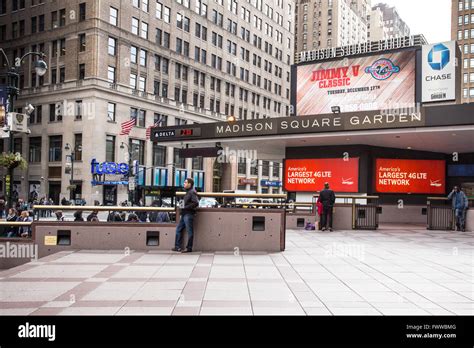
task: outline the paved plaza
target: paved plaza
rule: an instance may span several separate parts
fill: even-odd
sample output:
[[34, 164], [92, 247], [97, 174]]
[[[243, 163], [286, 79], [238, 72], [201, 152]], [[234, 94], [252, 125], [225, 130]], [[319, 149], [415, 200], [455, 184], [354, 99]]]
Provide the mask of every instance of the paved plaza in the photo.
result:
[[0, 272], [0, 315], [474, 315], [474, 233], [428, 231], [421, 226], [384, 226], [378, 231], [355, 231], [321, 232], [288, 230], [287, 235], [286, 251], [279, 253], [206, 253], [179, 254], [170, 252], [79, 251], [61, 252], [16, 268]]

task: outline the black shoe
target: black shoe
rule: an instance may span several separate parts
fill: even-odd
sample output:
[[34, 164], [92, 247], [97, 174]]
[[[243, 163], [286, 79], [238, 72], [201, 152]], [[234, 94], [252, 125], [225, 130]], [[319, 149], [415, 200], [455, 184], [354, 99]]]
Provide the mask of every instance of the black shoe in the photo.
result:
[[180, 248], [172, 248], [171, 251], [178, 252], [182, 252], [182, 249]]
[[326, 231], [327, 230], [324, 226], [321, 230], [322, 231]]
[[328, 229], [330, 230], [328, 231], [333, 232], [333, 229], [331, 228]]
[[186, 250], [182, 250], [181, 253], [190, 253], [193, 251], [190, 249], [184, 249]]

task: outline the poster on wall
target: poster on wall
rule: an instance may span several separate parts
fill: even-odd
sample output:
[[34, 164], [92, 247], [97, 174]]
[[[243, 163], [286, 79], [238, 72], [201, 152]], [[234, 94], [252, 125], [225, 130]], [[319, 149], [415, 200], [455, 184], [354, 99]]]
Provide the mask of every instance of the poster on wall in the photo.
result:
[[40, 191], [41, 185], [40, 187], [40, 183], [31, 183], [30, 181], [29, 188], [29, 200], [32, 201], [39, 200]]
[[297, 66], [297, 75], [296, 110], [298, 116], [309, 116], [332, 113], [332, 107], [339, 106], [342, 113], [347, 112], [368, 111], [414, 107], [415, 102], [416, 58], [414, 50], [379, 55], [374, 55], [357, 58], [348, 58], [306, 65]]
[[445, 194], [446, 188], [446, 162], [443, 160], [418, 160], [396, 159], [377, 159], [375, 169], [376, 191], [380, 193], [407, 193], [430, 194]]
[[424, 45], [422, 48], [422, 102], [434, 102], [456, 100], [456, 41], [451, 41], [430, 45]]
[[345, 159], [341, 158], [332, 158], [330, 159], [289, 159], [285, 161], [285, 172], [284, 189], [289, 192], [314, 192], [322, 190], [325, 182], [329, 183], [332, 190], [336, 192], [349, 193], [355, 193], [359, 191], [359, 158], [349, 158]]

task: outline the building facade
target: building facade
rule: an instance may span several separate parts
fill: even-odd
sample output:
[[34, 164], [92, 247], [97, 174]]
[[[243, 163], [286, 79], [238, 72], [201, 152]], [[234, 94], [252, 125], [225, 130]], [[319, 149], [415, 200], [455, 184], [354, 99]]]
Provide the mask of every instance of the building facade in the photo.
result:
[[370, 9], [370, 0], [364, 0], [351, 1], [347, 0], [298, 0], [296, 6], [295, 33], [295, 52], [331, 47], [338, 47], [363, 42], [367, 40], [367, 19]]
[[[383, 19], [384, 26], [387, 33], [387, 38], [392, 38], [399, 37], [410, 36], [410, 28], [400, 16], [396, 8], [388, 5], [384, 3], [379, 3], [372, 8], [372, 13], [375, 11], [381, 11]], [[372, 40], [378, 40], [372, 36], [379, 36], [382, 34], [377, 31], [370, 35]], [[376, 30], [377, 26], [372, 29]]]
[[385, 40], [389, 38], [389, 31], [385, 24], [382, 11], [379, 7], [375, 7], [371, 10], [371, 14], [368, 17], [368, 40], [370, 41]]
[[462, 101], [464, 103], [469, 103], [474, 96], [474, 1], [466, 1], [452, 0], [452, 4], [451, 39], [457, 41], [462, 53], [462, 77], [461, 81]]
[[[15, 111], [22, 112], [28, 103], [36, 108], [29, 120], [30, 135], [15, 134], [14, 149], [29, 161], [27, 171], [16, 170], [14, 177], [15, 197], [28, 198], [32, 190], [39, 191], [39, 196], [50, 196], [57, 202], [63, 197], [69, 198], [72, 189], [76, 198], [84, 198], [89, 204], [96, 200], [104, 204], [115, 204], [128, 198], [129, 188], [122, 184], [92, 185], [91, 161], [125, 163], [138, 162], [140, 166], [137, 173], [138, 186], [180, 186], [186, 177], [193, 177], [199, 189], [207, 191], [239, 188], [238, 173], [241, 173], [240, 188], [250, 189], [256, 178], [256, 190], [260, 192], [275, 192], [262, 185], [263, 180], [281, 179], [280, 163], [257, 162], [257, 173], [248, 162], [245, 175], [238, 164], [218, 163], [212, 158], [180, 159], [178, 149], [150, 142], [146, 130], [157, 123], [163, 126], [222, 121], [231, 115], [239, 119], [252, 119], [289, 116], [290, 110], [290, 66], [293, 61], [293, 21], [294, 5], [292, 1], [278, 0], [273, 5], [259, 0], [239, 3], [235, 0], [205, 1], [133, 0], [120, 2], [84, 0], [50, 2], [43, 0], [0, 0], [0, 39], [10, 62], [30, 51], [45, 52], [49, 69], [45, 76], [39, 78], [34, 71], [32, 57], [22, 63], [19, 85], [22, 94], [15, 103]], [[133, 118], [137, 122], [128, 135], [121, 135], [121, 124]], [[222, 177], [222, 165], [233, 167], [232, 176]], [[5, 84], [6, 59], [1, 56], [2, 76], [1, 84]], [[0, 142], [0, 152], [8, 150], [8, 142]], [[108, 182], [121, 182], [122, 177], [114, 176]], [[2, 184], [0, 195], [6, 194]]]

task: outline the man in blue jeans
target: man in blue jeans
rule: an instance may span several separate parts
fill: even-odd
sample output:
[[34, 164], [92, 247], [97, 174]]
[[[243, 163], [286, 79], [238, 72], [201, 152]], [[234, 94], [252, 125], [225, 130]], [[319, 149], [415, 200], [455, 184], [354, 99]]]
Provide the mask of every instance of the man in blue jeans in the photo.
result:
[[[199, 199], [196, 192], [194, 188], [194, 182], [192, 178], [187, 178], [184, 183], [184, 188], [186, 193], [183, 199], [183, 206], [180, 210], [180, 220], [176, 229], [175, 249], [174, 247], [172, 251], [187, 253], [188, 252], [192, 252], [193, 244], [193, 227], [194, 217], [197, 209], [199, 205]], [[188, 240], [186, 248], [184, 250], [181, 248], [183, 236], [182, 233], [185, 228], [188, 234]]]
[[448, 200], [452, 200], [452, 208], [455, 213], [456, 223], [456, 231], [460, 231], [465, 232], [465, 225], [466, 213], [468, 209], [469, 205], [467, 197], [463, 191], [457, 186], [455, 186], [452, 192], [448, 196]]

